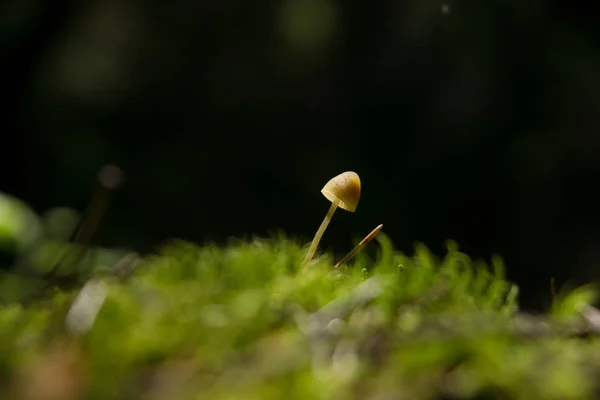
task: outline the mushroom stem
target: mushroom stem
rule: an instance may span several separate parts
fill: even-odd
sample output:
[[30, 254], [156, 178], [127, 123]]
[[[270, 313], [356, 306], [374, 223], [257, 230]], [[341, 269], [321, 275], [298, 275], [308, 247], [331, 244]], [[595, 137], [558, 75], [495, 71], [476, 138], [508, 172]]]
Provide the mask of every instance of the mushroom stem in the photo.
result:
[[310, 247], [301, 266], [301, 267], [305, 267], [312, 259], [315, 253], [322, 236], [339, 204], [340, 200], [334, 200], [326, 215], [318, 229], [314, 237]]

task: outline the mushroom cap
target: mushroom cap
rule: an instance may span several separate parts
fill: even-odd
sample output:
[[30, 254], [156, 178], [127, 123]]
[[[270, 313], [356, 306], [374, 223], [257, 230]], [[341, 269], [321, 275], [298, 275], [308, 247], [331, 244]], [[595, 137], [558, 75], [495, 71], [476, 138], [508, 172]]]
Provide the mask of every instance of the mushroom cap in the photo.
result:
[[357, 173], [351, 171], [347, 171], [336, 176], [327, 182], [320, 192], [330, 201], [333, 202], [338, 199], [339, 203], [339, 207], [348, 211], [354, 212], [360, 200], [361, 188], [361, 184], [360, 179]]

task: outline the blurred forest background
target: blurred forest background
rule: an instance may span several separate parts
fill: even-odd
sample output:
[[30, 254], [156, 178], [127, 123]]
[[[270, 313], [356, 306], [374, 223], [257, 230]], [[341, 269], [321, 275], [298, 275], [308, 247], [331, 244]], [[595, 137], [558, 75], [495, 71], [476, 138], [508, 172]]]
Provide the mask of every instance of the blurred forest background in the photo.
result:
[[506, 258], [509, 278], [521, 285], [524, 306], [536, 308], [550, 302], [549, 278], [556, 277], [557, 284], [586, 282], [600, 278], [600, 94], [600, 25], [593, 9], [578, 1], [462, 0], [397, 0], [393, 1], [277, 0], [144, 1], [138, 0], [5, 0], [0, 7], [1, 83], [3, 102], [1, 115], [3, 179], [0, 189], [25, 200], [39, 212], [61, 205], [83, 210], [89, 201], [100, 166], [113, 162], [123, 169], [127, 181], [116, 194], [95, 243], [149, 251], [167, 238], [222, 242], [233, 236], [266, 235], [279, 229], [309, 242], [329, 205], [319, 191], [328, 179], [348, 169], [360, 173], [364, 194], [355, 214], [338, 211], [321, 245], [344, 254], [358, 238], [380, 223], [399, 249], [409, 252], [417, 240], [443, 255], [445, 239], [455, 239], [468, 254], [488, 259], [495, 252]]

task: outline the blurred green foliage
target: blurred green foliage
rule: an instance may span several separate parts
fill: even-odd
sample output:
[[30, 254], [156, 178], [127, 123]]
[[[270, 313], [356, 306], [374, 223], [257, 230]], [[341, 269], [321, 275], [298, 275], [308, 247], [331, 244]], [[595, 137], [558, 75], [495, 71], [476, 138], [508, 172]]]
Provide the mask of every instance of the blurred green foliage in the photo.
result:
[[23, 202], [13, 197], [0, 192], [0, 248], [9, 252], [13, 251], [18, 253], [22, 252], [33, 244], [41, 232], [41, 224], [36, 214]]
[[[154, 253], [137, 259], [132, 274], [123, 278], [118, 275], [120, 251], [103, 250], [112, 256], [95, 258], [90, 269], [63, 272], [82, 276], [79, 284], [68, 289], [55, 284], [32, 301], [24, 301], [40, 289], [40, 280], [9, 269], [0, 276], [0, 387], [9, 399], [256, 399], [281, 398], [314, 399], [365, 398], [424, 399], [447, 398], [576, 399], [594, 398], [600, 371], [600, 339], [583, 340], [546, 329], [559, 321], [580, 319], [581, 307], [588, 307], [597, 293], [588, 286], [557, 297], [553, 313], [536, 328], [531, 319], [518, 311], [518, 287], [504, 279], [504, 264], [496, 256], [490, 265], [474, 261], [449, 241], [447, 254], [441, 259], [419, 244], [412, 255], [400, 254], [384, 234], [378, 235], [379, 249], [374, 256], [364, 251], [339, 270], [332, 269], [334, 262], [332, 255], [322, 254], [306, 269], [299, 268], [307, 247], [282, 234], [269, 239], [233, 240], [225, 246], [209, 245], [200, 246], [181, 240], [171, 240]], [[64, 250], [51, 246], [35, 258], [35, 263], [52, 263]], [[63, 239], [52, 238], [51, 243], [69, 247]]]

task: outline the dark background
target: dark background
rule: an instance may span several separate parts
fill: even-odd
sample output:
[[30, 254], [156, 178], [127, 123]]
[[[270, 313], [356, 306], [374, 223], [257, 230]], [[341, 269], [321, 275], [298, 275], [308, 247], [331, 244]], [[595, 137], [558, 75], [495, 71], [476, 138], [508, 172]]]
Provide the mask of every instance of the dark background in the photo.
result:
[[321, 245], [344, 254], [355, 239], [381, 223], [398, 248], [408, 252], [417, 240], [442, 254], [445, 239], [455, 239], [466, 253], [487, 259], [497, 252], [507, 261], [509, 277], [522, 286], [523, 305], [534, 308], [549, 304], [549, 281], [581, 283], [597, 279], [600, 274], [600, 138], [600, 41], [597, 14], [587, 3], [508, 0], [419, 1], [248, 0], [174, 1], [108, 0], [82, 1], [5, 0], [0, 9], [2, 124], [3, 190], [25, 200], [40, 212], [58, 205], [85, 210], [100, 166], [113, 162], [123, 169], [127, 182], [117, 193], [95, 241], [104, 246], [128, 246], [147, 252], [166, 238], [177, 237], [200, 242], [225, 240], [231, 236], [266, 235], [277, 229], [310, 241], [329, 205], [319, 192], [326, 180], [346, 170], [358, 171], [363, 183], [362, 200], [355, 214], [338, 210]]

